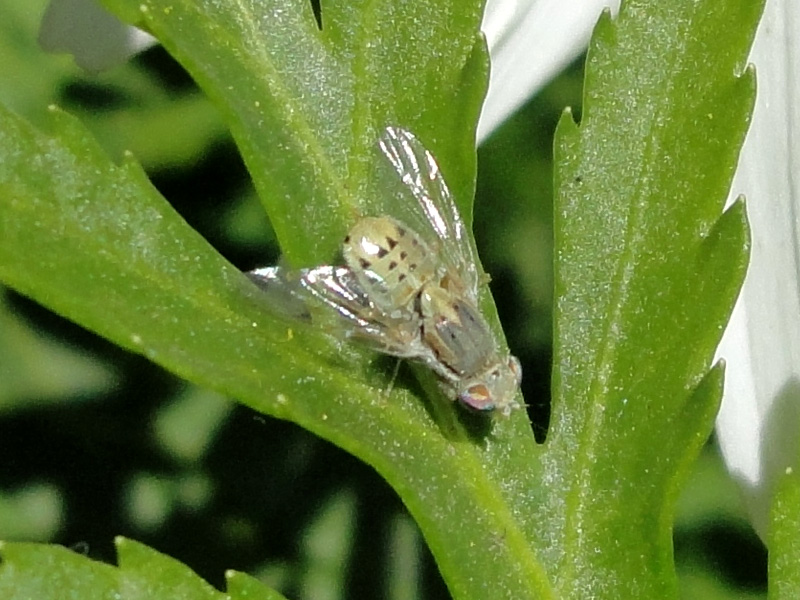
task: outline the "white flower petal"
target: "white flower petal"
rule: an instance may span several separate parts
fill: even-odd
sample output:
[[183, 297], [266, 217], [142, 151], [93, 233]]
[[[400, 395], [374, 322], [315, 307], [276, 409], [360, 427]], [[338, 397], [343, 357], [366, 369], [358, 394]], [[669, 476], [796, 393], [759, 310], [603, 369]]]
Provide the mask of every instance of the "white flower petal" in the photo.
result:
[[39, 33], [39, 44], [46, 51], [54, 53], [70, 53], [74, 55], [76, 63], [85, 70], [92, 72], [98, 72], [122, 63], [135, 54], [155, 44], [155, 38], [137, 28], [126, 25], [105, 10], [94, 0], [52, 0], [48, 6], [43, 17]]
[[775, 479], [788, 468], [797, 466], [800, 432], [800, 234], [800, 101], [800, 4], [794, 0], [768, 0], [750, 58], [757, 68], [758, 94], [752, 125], [743, 148], [730, 199], [745, 193], [753, 240], [751, 261], [744, 286], [717, 354], [727, 360], [724, 400], [717, 422], [717, 435], [727, 466], [742, 487], [755, 529], [765, 539]]
[[505, 119], [586, 49], [591, 32], [602, 10], [609, 6], [616, 13], [620, 0], [487, 0], [482, 29], [487, 39], [491, 60], [490, 86], [478, 127], [478, 142], [482, 141]]

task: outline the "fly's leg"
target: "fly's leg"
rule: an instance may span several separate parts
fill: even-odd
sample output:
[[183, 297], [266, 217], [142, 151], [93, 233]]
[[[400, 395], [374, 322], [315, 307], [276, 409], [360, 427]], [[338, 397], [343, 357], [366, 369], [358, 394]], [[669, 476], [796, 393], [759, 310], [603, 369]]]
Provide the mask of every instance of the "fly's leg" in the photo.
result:
[[402, 360], [401, 358], [397, 358], [395, 362], [395, 366], [393, 370], [392, 376], [386, 388], [382, 393], [383, 397], [388, 399], [398, 375]]

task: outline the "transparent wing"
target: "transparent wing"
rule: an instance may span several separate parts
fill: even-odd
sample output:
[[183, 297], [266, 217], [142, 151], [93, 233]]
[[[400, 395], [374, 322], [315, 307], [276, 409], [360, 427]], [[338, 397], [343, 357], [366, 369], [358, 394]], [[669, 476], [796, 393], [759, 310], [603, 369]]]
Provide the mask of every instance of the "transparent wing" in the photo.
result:
[[293, 271], [280, 267], [268, 267], [248, 272], [247, 276], [267, 294], [267, 298], [274, 308], [287, 316], [313, 322], [339, 337], [357, 339], [379, 352], [405, 358], [423, 358], [430, 352], [421, 345], [418, 324], [407, 318], [390, 318], [375, 308], [358, 282], [357, 278], [349, 267], [321, 266], [315, 268]]
[[310, 322], [311, 316], [308, 305], [302, 295], [298, 277], [289, 277], [290, 271], [282, 267], [275, 266], [261, 268], [244, 273], [262, 292], [261, 299], [273, 311], [290, 318]]
[[379, 140], [379, 147], [415, 201], [408, 209], [397, 216], [411, 227], [423, 229], [417, 232], [428, 239], [436, 244], [445, 263], [460, 276], [467, 292], [473, 300], [477, 300], [479, 280], [474, 252], [470, 243], [466, 226], [459, 213], [434, 157], [412, 133], [402, 128], [389, 126]]
[[369, 328], [371, 321], [368, 314], [371, 309], [371, 303], [349, 268], [326, 266], [295, 271], [278, 266], [256, 269], [245, 274], [264, 292], [272, 308], [285, 315], [303, 320], [311, 320], [314, 305], [320, 303], [355, 328]]

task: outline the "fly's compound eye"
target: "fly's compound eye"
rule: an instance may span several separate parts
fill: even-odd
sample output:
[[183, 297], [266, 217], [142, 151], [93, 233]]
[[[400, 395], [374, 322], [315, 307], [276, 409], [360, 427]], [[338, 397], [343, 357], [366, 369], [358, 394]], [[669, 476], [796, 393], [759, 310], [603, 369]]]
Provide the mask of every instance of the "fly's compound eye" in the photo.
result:
[[469, 409], [479, 412], [486, 412], [494, 410], [495, 406], [494, 400], [485, 384], [476, 384], [471, 386], [461, 393], [458, 398], [461, 403]]

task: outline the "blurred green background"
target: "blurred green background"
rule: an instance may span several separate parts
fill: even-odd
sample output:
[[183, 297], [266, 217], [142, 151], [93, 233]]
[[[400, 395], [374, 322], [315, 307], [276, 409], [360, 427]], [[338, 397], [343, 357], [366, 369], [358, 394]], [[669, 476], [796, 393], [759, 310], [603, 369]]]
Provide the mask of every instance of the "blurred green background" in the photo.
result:
[[[367, 466], [291, 424], [265, 418], [222, 397], [179, 380], [139, 356], [129, 354], [9, 290], [0, 289], [0, 539], [54, 542], [113, 563], [113, 539], [118, 534], [133, 537], [181, 560], [219, 588], [226, 568], [248, 571], [296, 599], [383, 598], [394, 600], [450, 597], [416, 528], [394, 492]], [[274, 263], [279, 253], [243, 165], [218, 113], [176, 63], [158, 47], [109, 72], [93, 76], [78, 70], [70, 57], [45, 55], [35, 43], [45, 0], [6, 0], [0, 11], [0, 102], [37, 124], [43, 122], [48, 104], [57, 104], [81, 118], [114, 159], [131, 150], [175, 209], [228, 259], [243, 270]], [[474, 231], [511, 347], [523, 362], [523, 388], [537, 438], [543, 440], [548, 419], [552, 289], [552, 137], [561, 110], [569, 105], [580, 118], [582, 61], [575, 63], [480, 147], [478, 189], [474, 212]], [[684, 598], [766, 598], [766, 550], [749, 527], [736, 488], [725, 473], [712, 440], [704, 452], [679, 503], [673, 539]]]

